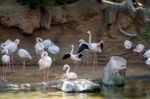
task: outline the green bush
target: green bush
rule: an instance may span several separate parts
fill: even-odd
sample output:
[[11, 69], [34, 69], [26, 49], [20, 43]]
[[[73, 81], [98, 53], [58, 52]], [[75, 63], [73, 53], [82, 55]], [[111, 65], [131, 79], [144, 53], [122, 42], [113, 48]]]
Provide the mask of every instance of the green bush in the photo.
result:
[[50, 5], [51, 6], [61, 5], [68, 4], [79, 0], [17, 0], [17, 2], [18, 2], [22, 5], [27, 5], [31, 8], [33, 9], [40, 8], [41, 7]]
[[50, 1], [55, 1], [53, 0], [17, 0], [17, 2], [18, 2], [22, 5], [27, 5], [31, 8], [33, 9], [42, 7], [43, 6], [48, 5]]

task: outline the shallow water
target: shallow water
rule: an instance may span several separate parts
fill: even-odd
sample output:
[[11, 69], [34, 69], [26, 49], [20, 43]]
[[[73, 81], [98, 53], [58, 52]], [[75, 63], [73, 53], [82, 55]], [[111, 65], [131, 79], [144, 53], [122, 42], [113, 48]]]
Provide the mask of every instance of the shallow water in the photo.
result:
[[150, 80], [127, 80], [124, 87], [116, 88], [109, 88], [104, 86], [102, 87], [102, 91], [99, 93], [64, 93], [59, 91], [57, 92], [51, 92], [46, 90], [38, 91], [30, 92], [32, 91], [26, 92], [0, 92], [0, 99], [150, 99]]

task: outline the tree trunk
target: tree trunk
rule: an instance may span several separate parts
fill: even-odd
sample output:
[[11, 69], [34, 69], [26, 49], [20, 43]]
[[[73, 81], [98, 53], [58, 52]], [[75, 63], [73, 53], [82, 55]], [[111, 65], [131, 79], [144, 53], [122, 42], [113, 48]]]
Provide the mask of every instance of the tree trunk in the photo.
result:
[[[115, 32], [112, 30], [115, 30], [113, 29], [119, 25], [117, 25], [118, 23], [118, 18], [117, 16], [121, 13], [125, 12], [129, 12], [129, 13], [133, 19], [135, 23], [136, 31], [137, 33], [141, 33], [140, 26], [142, 25], [141, 22], [143, 23], [144, 22], [144, 18], [143, 7], [140, 7], [139, 3], [135, 0], [125, 0], [121, 3], [118, 3], [110, 1], [104, 0], [99, 1], [101, 2], [104, 8], [104, 12], [105, 26], [106, 24], [109, 28], [107, 29], [111, 29], [111, 31]], [[134, 34], [132, 33], [131, 35], [126, 35], [128, 36], [132, 36], [135, 35], [133, 36], [137, 35], [134, 33]], [[127, 34], [121, 31], [119, 32], [122, 32], [123, 34]], [[118, 29], [121, 30], [123, 29]]]

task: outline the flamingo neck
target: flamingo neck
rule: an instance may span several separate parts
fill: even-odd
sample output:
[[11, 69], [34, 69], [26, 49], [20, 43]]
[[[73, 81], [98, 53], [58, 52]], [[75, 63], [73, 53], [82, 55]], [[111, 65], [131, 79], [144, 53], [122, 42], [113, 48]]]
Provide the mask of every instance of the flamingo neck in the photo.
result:
[[38, 37], [37, 39], [36, 37], [36, 42], [42, 42], [44, 40], [42, 38]]
[[7, 45], [4, 43], [2, 43], [1, 46], [3, 48]]
[[49, 55], [48, 54], [47, 52], [43, 52], [42, 57], [43, 58], [44, 58]]
[[72, 46], [71, 54], [73, 54], [74, 48], [74, 46]]
[[16, 39], [15, 42], [17, 44], [19, 44], [20, 40], [18, 39]]
[[67, 66], [66, 74], [68, 74], [70, 70], [70, 66]]
[[91, 33], [89, 33], [89, 44], [91, 44]]

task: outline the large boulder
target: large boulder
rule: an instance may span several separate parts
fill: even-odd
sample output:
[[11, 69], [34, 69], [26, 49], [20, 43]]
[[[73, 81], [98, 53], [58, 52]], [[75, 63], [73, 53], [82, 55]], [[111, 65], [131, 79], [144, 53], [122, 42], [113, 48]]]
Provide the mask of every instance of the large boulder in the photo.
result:
[[65, 92], [99, 92], [100, 90], [100, 86], [98, 84], [94, 83], [91, 81], [84, 79], [79, 79], [78, 80], [64, 81], [62, 80], [57, 84], [57, 88]]
[[105, 66], [102, 80], [103, 84], [109, 86], [120, 86], [124, 85], [125, 74], [126, 66], [126, 60], [124, 58], [117, 56], [112, 56], [106, 66]]

